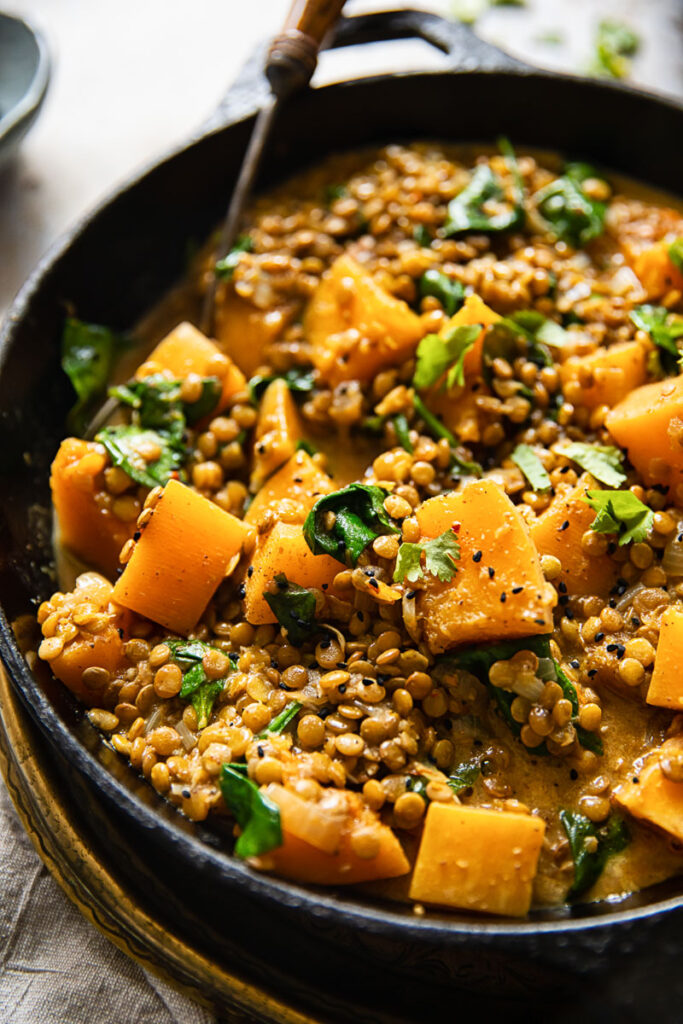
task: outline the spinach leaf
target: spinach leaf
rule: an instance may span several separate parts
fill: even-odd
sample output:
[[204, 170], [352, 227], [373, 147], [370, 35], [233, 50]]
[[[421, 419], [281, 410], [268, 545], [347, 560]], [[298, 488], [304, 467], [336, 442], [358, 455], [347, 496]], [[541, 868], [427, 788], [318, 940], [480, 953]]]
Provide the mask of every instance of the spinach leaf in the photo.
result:
[[224, 764], [221, 769], [219, 785], [223, 799], [239, 824], [242, 831], [235, 845], [235, 854], [242, 859], [262, 854], [282, 845], [282, 832], [279, 807], [260, 791], [258, 787], [240, 771], [229, 764]]
[[540, 459], [528, 444], [518, 444], [510, 457], [520, 469], [533, 489], [538, 492], [544, 492], [551, 489], [551, 483], [550, 478]]
[[668, 252], [669, 258], [674, 265], [679, 271], [683, 272], [683, 237], [679, 237], [670, 244], [668, 248]]
[[384, 509], [384, 501], [388, 494], [385, 490], [376, 486], [353, 483], [346, 487], [318, 499], [306, 518], [303, 529], [305, 540], [314, 554], [326, 554], [355, 566], [360, 555], [370, 543], [380, 535], [400, 533], [400, 528], [394, 524]]
[[589, 198], [580, 185], [589, 177], [599, 177], [592, 168], [584, 164], [569, 164], [565, 169], [565, 174], [542, 188], [534, 195], [533, 200], [540, 216], [546, 221], [549, 228], [558, 238], [579, 249], [603, 233], [606, 208], [604, 203]]
[[[201, 641], [187, 641], [165, 640], [171, 651], [171, 660], [180, 667], [183, 673], [182, 685], [178, 695], [181, 699], [190, 700], [197, 717], [198, 728], [202, 729], [207, 725], [216, 699], [223, 691], [226, 679], [209, 680], [202, 666], [202, 660], [207, 651], [219, 650]], [[229, 657], [232, 669], [236, 668], [238, 656], [231, 654]]]
[[[482, 164], [475, 169], [468, 184], [449, 204], [447, 218], [443, 229], [445, 237], [471, 231], [491, 233], [497, 233], [522, 228], [524, 224], [524, 212], [521, 195], [516, 185], [513, 202], [503, 203], [504, 191], [499, 180], [494, 174], [488, 164]], [[496, 200], [496, 212], [486, 212], [486, 205]]]
[[301, 368], [296, 367], [288, 370], [282, 374], [274, 374], [266, 376], [257, 375], [249, 380], [248, 385], [253, 401], [259, 400], [270, 383], [277, 379], [281, 379], [285, 381], [291, 391], [296, 395], [307, 395], [314, 389], [314, 372], [312, 367]]
[[637, 52], [640, 44], [639, 36], [625, 23], [612, 20], [604, 20], [599, 23], [595, 43], [596, 50], [594, 63], [592, 69], [595, 74], [605, 77], [621, 79], [629, 76], [631, 63], [629, 59]]
[[181, 396], [182, 381], [169, 379], [159, 374], [154, 374], [140, 380], [133, 379], [124, 384], [109, 388], [108, 395], [134, 410], [134, 422], [144, 428], [166, 431], [175, 438], [182, 442], [186, 421], [192, 424], [211, 413], [216, 406], [222, 394], [222, 387], [218, 378], [212, 377], [201, 379], [202, 391], [198, 400], [192, 403], [183, 402]]
[[232, 277], [241, 257], [242, 253], [253, 251], [253, 242], [250, 236], [244, 235], [238, 237], [232, 249], [222, 258], [217, 261], [214, 268], [216, 277], [221, 280], [230, 280]]
[[417, 224], [413, 230], [413, 239], [423, 248], [431, 248], [432, 237], [429, 231], [424, 224]]
[[399, 413], [392, 420], [397, 439], [399, 443], [408, 453], [412, 454], [414, 449], [410, 436], [410, 428], [405, 414]]
[[[595, 824], [587, 817], [580, 813], [563, 810], [560, 814], [560, 819], [568, 838], [574, 863], [574, 880], [568, 894], [570, 900], [579, 897], [593, 886], [602, 872], [609, 857], [625, 849], [630, 841], [630, 836], [624, 820], [613, 814], [603, 826]], [[596, 841], [591, 843], [586, 847], [586, 839]]]
[[269, 735], [280, 735], [296, 717], [302, 707], [301, 703], [295, 701], [288, 704], [271, 722], [262, 732], [258, 734], [258, 738], [264, 738]]
[[626, 480], [626, 476], [621, 467], [623, 460], [623, 455], [617, 447], [579, 442], [570, 442], [558, 450], [560, 454], [572, 460], [596, 479], [610, 487], [618, 487]]
[[431, 387], [446, 374], [443, 388], [451, 388], [456, 384], [464, 386], [464, 359], [481, 334], [482, 326], [477, 324], [456, 326], [443, 337], [437, 334], [428, 334], [418, 344], [416, 368], [413, 379], [413, 386], [421, 390]]
[[659, 349], [663, 369], [668, 374], [678, 374], [681, 369], [682, 352], [676, 340], [683, 337], [683, 318], [670, 315], [665, 307], [649, 305], [641, 305], [632, 310], [629, 317], [635, 326], [649, 334], [650, 338]]
[[[145, 430], [133, 425], [122, 425], [113, 427], [105, 427], [97, 434], [95, 440], [104, 446], [114, 466], [122, 468], [135, 482], [150, 489], [160, 485], [164, 486], [172, 477], [177, 477], [183, 465], [185, 454], [168, 435], [152, 430]], [[138, 445], [155, 445], [160, 451], [159, 458], [148, 463], [140, 454]]]
[[[400, 544], [393, 578], [395, 582], [409, 581], [416, 582], [425, 578], [425, 571], [442, 582], [449, 582], [458, 570], [455, 563], [460, 557], [460, 546], [454, 531], [450, 528], [436, 538], [416, 543], [406, 542]], [[423, 569], [421, 562], [423, 553], [425, 565]]]
[[61, 344], [61, 366], [71, 381], [78, 399], [68, 414], [68, 425], [79, 437], [85, 429], [90, 411], [94, 402], [104, 396], [107, 383], [118, 351], [125, 344], [120, 335], [103, 326], [85, 323], [75, 318], [70, 317], [65, 320]]
[[429, 269], [422, 276], [419, 281], [419, 293], [422, 298], [429, 296], [437, 298], [448, 316], [453, 316], [464, 303], [464, 288], [459, 281], [453, 280], [439, 270]]
[[284, 573], [279, 573], [273, 578], [277, 589], [275, 593], [264, 591], [264, 598], [282, 627], [286, 629], [290, 640], [295, 644], [301, 643], [311, 635], [315, 621], [316, 599], [315, 595], [312, 591], [290, 582]]
[[427, 407], [419, 395], [414, 394], [413, 403], [415, 410], [423, 421], [427, 430], [433, 437], [446, 439], [451, 447], [451, 455], [452, 465], [461, 470], [464, 474], [480, 476], [483, 471], [479, 463], [461, 458], [456, 452], [457, 442], [454, 436], [445, 426]]
[[616, 533], [620, 536], [618, 542], [621, 547], [630, 542], [639, 543], [645, 540], [654, 520], [654, 512], [629, 490], [593, 490], [587, 492], [586, 496], [580, 498], [598, 513], [590, 527], [596, 532]]
[[481, 770], [479, 760], [473, 760], [468, 762], [464, 762], [457, 766], [452, 770], [447, 782], [450, 788], [457, 794], [472, 786], [478, 777]]
[[[512, 717], [511, 706], [516, 694], [493, 685], [489, 679], [490, 668], [496, 661], [509, 659], [520, 650], [529, 650], [536, 654], [539, 659], [538, 677], [544, 680], [557, 682], [572, 707], [572, 720], [578, 740], [581, 745], [599, 755], [603, 753], [602, 741], [599, 736], [588, 732], [578, 724], [579, 703], [575, 685], [552, 657], [550, 647], [551, 635], [542, 635], [474, 647], [443, 656], [442, 662], [452, 667], [465, 670], [476, 676], [490, 691], [504, 720], [515, 736], [520, 736], [522, 726]], [[548, 753], [545, 742], [532, 749], [534, 755]]]

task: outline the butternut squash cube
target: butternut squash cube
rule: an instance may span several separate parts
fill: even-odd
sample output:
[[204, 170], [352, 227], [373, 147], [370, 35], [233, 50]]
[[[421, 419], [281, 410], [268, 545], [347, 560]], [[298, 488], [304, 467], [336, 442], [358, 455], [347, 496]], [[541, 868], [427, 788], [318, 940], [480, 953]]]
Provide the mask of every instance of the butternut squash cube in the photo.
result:
[[303, 523], [307, 514], [319, 497], [332, 492], [336, 488], [330, 477], [320, 469], [306, 451], [299, 450], [278, 470], [265, 482], [252, 501], [244, 517], [245, 521], [257, 527], [270, 512], [285, 522]]
[[675, 486], [683, 480], [683, 375], [638, 387], [608, 413], [605, 423], [608, 430], [618, 445], [626, 449], [629, 460], [640, 473], [647, 484], [667, 484]]
[[192, 489], [174, 480], [169, 480], [156, 506], [152, 517], [144, 529], [122, 574], [114, 588], [113, 600], [174, 632], [185, 634], [196, 624], [232, 562], [238, 558], [252, 529], [247, 525]]
[[560, 366], [560, 376], [565, 397], [576, 404], [576, 385], [580, 388], [579, 403], [591, 409], [601, 405], [614, 406], [633, 390], [646, 382], [648, 348], [637, 341], [616, 344], [584, 356], [572, 356]]
[[[364, 807], [358, 795], [349, 791], [338, 791], [327, 795], [316, 805], [277, 784], [270, 784], [264, 792], [280, 807], [283, 844], [265, 856], [255, 860], [255, 865], [272, 870], [282, 876], [311, 884], [328, 885], [352, 884], [405, 875], [409, 870], [410, 864], [395, 833]], [[334, 799], [338, 802], [338, 810], [324, 807], [324, 801]]]
[[667, 608], [662, 615], [654, 668], [646, 699], [649, 704], [668, 708], [678, 711], [683, 710], [683, 675], [680, 670], [683, 653], [683, 608], [675, 605]]
[[327, 555], [314, 555], [305, 541], [301, 525], [278, 522], [270, 532], [261, 538], [252, 558], [245, 582], [245, 610], [247, 620], [252, 624], [276, 623], [277, 619], [265, 600], [264, 593], [266, 587], [278, 573], [284, 573], [289, 581], [307, 588], [317, 588], [332, 592], [332, 580], [346, 566]]
[[558, 489], [551, 503], [545, 511], [539, 515], [530, 528], [531, 536], [539, 555], [550, 555], [558, 558], [562, 566], [559, 576], [554, 583], [564, 583], [567, 594], [580, 596], [594, 594], [605, 596], [614, 585], [618, 570], [609, 555], [589, 555], [582, 549], [581, 540], [584, 532], [589, 529], [596, 516], [595, 512], [582, 498], [593, 483], [585, 476], [576, 487], [566, 486]]
[[223, 355], [220, 348], [189, 322], [182, 322], [160, 341], [144, 363], [136, 370], [136, 376], [140, 379], [166, 370], [180, 381], [192, 373], [202, 377], [212, 376], [221, 378], [223, 384], [221, 396], [212, 416], [226, 408], [233, 395], [246, 390], [246, 377], [228, 356]]
[[460, 805], [433, 802], [429, 806], [410, 889], [410, 898], [422, 902], [466, 910], [521, 917], [528, 913], [531, 901], [532, 887], [545, 830], [544, 820], [532, 815], [516, 814]]
[[277, 378], [268, 385], [261, 399], [255, 433], [253, 466], [250, 482], [252, 491], [258, 490], [273, 472], [294, 455], [297, 443], [303, 435], [300, 417], [289, 387], [283, 379]]
[[230, 284], [223, 293], [219, 291], [215, 314], [216, 337], [221, 350], [225, 355], [229, 356], [247, 377], [253, 376], [257, 369], [267, 362], [266, 348], [274, 341], [292, 318], [294, 308], [287, 307], [260, 309], [236, 293]]
[[624, 783], [614, 791], [614, 798], [617, 803], [635, 817], [644, 820], [668, 833], [680, 842], [683, 842], [683, 784], [670, 781], [664, 774], [661, 767], [661, 760], [669, 754], [680, 755], [681, 749], [681, 742], [679, 738], [668, 740], [648, 756], [643, 766]]
[[113, 577], [119, 566], [119, 554], [124, 543], [133, 536], [137, 524], [119, 519], [112, 511], [110, 497], [104, 485], [103, 471], [107, 465], [106, 453], [100, 444], [67, 437], [62, 443], [52, 464], [50, 480], [53, 504], [57, 522], [59, 542], [87, 565]]
[[633, 270], [640, 281], [647, 295], [647, 300], [655, 300], [663, 298], [669, 291], [675, 290], [683, 291], [683, 274], [672, 262], [669, 255], [670, 241], [661, 240], [651, 246], [642, 250], [633, 257], [632, 262]]
[[431, 575], [417, 599], [417, 607], [429, 647], [435, 654], [459, 645], [547, 633], [552, 629], [555, 592], [545, 581], [538, 556], [525, 522], [502, 488], [494, 482], [483, 480], [470, 483], [459, 492], [450, 492], [425, 501], [416, 512], [423, 539], [435, 538], [456, 526], [460, 550], [457, 570], [451, 580], [443, 583]]
[[482, 330], [479, 336], [464, 358], [464, 365], [465, 378], [480, 376], [482, 372], [482, 353], [484, 340], [486, 332], [485, 328], [500, 320], [501, 316], [486, 305], [478, 295], [473, 294], [466, 297], [463, 305], [439, 332], [441, 336], [445, 336], [458, 326], [481, 324]]
[[406, 303], [383, 290], [357, 261], [347, 254], [343, 254], [334, 262], [311, 298], [304, 317], [304, 331], [312, 347], [312, 359], [325, 381], [333, 385], [352, 379], [368, 382], [382, 369], [397, 365], [412, 354], [424, 332], [420, 319]]

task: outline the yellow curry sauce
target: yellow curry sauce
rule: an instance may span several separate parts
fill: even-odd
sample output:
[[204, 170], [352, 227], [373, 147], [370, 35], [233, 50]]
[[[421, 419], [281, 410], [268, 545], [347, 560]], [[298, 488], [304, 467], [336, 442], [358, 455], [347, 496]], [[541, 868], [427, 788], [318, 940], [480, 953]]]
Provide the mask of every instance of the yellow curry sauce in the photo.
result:
[[[669, 201], [577, 163], [515, 152], [504, 142], [502, 152], [421, 144], [337, 157], [255, 202], [235, 250], [219, 264], [215, 341], [191, 326], [216, 265], [209, 247], [188, 281], [135, 332], [140, 343], [113, 371], [119, 410], [94, 441], [67, 438], [54, 461], [52, 483], [60, 549], [87, 571], [40, 607], [41, 657], [90, 709], [89, 716], [152, 785], [192, 819], [233, 815], [237, 853], [257, 868], [316, 884], [371, 883], [387, 895], [414, 903], [521, 916], [534, 906], [625, 894], [679, 872], [683, 837], [683, 748], [678, 712], [683, 706], [676, 654], [683, 616], [683, 395], [677, 355], [683, 332], [683, 217]], [[65, 329], [65, 352], [86, 348], [91, 327], [72, 320]]]

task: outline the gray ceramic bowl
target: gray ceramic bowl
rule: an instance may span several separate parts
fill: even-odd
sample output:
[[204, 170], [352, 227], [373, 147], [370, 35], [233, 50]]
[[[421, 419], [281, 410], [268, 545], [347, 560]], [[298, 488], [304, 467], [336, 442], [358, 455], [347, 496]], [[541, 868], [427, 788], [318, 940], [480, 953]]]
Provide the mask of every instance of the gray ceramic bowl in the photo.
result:
[[36, 118], [45, 96], [49, 80], [50, 66], [48, 51], [43, 36], [20, 18], [0, 13], [0, 166], [6, 163], [15, 152], [20, 142]]

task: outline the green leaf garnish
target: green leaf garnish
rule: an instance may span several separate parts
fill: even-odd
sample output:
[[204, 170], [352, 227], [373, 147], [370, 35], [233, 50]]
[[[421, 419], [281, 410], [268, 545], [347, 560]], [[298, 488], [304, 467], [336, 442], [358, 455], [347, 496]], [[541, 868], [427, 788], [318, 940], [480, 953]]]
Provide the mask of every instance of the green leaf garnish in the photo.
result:
[[304, 368], [294, 367], [282, 374], [274, 374], [266, 376], [257, 375], [249, 380], [248, 385], [253, 400], [258, 401], [270, 383], [277, 379], [283, 379], [294, 395], [304, 395], [310, 393], [314, 387], [313, 369], [309, 367]]
[[683, 272], [683, 237], [679, 237], [670, 244], [668, 248], [668, 254], [671, 261], [679, 271]]
[[431, 248], [432, 237], [429, 231], [424, 224], [417, 224], [413, 230], [413, 239], [423, 248]]
[[349, 194], [347, 186], [341, 183], [339, 184], [333, 184], [325, 186], [324, 191], [324, 197], [326, 205], [330, 205], [338, 199], [347, 197]]
[[229, 764], [224, 764], [221, 769], [219, 785], [223, 799], [239, 824], [242, 831], [235, 844], [235, 854], [242, 859], [263, 854], [282, 845], [282, 832], [279, 807], [260, 791], [258, 787], [240, 771]]
[[523, 473], [534, 491], [543, 492], [550, 490], [551, 486], [550, 478], [540, 459], [528, 444], [518, 444], [510, 457]]
[[569, 164], [565, 169], [565, 174], [542, 188], [534, 195], [533, 200], [539, 213], [555, 236], [576, 248], [580, 248], [603, 233], [606, 208], [604, 203], [590, 199], [584, 192], [580, 184], [589, 177], [600, 177], [592, 168], [584, 164]]
[[[608, 859], [626, 848], [630, 841], [630, 836], [624, 820], [613, 814], [604, 825], [598, 825], [581, 813], [564, 810], [560, 812], [560, 819], [568, 838], [574, 863], [574, 880], [567, 895], [571, 899], [579, 897], [595, 884], [603, 870]], [[586, 839], [597, 841], [597, 847], [591, 850], [592, 843], [586, 848]]]
[[68, 425], [79, 437], [85, 429], [93, 403], [103, 397], [118, 351], [126, 344], [122, 337], [106, 327], [86, 323], [71, 317], [65, 320], [61, 344], [61, 366], [73, 385], [78, 399], [68, 414]]
[[410, 436], [410, 428], [405, 414], [399, 412], [392, 420], [397, 439], [399, 443], [408, 453], [412, 454], [414, 449]]
[[258, 738], [264, 738], [269, 735], [280, 735], [296, 717], [302, 707], [301, 703], [295, 701], [288, 704], [271, 722], [263, 731], [258, 734]]
[[464, 762], [457, 766], [452, 770], [447, 782], [448, 786], [457, 794], [472, 786], [478, 777], [481, 770], [479, 760], [473, 760], [468, 762]]
[[450, 278], [441, 271], [434, 269], [430, 269], [423, 274], [419, 281], [419, 291], [421, 297], [431, 296], [437, 298], [448, 316], [453, 316], [464, 303], [464, 288], [460, 282]]
[[[114, 466], [123, 469], [131, 479], [142, 486], [150, 488], [165, 484], [179, 473], [184, 463], [185, 454], [169, 436], [153, 430], [145, 430], [133, 425], [123, 425], [114, 427], [106, 427], [97, 433], [95, 440], [104, 446]], [[140, 443], [158, 446], [161, 454], [157, 460], [148, 463], [140, 454], [139, 447]]]
[[264, 591], [264, 598], [282, 627], [286, 629], [290, 640], [295, 644], [301, 643], [310, 636], [313, 629], [315, 620], [316, 600], [315, 594], [309, 590], [289, 581], [284, 573], [279, 573], [273, 578], [277, 589], [275, 592]]
[[665, 307], [645, 304], [637, 307], [631, 311], [630, 318], [634, 325], [649, 334], [650, 338], [659, 349], [664, 371], [669, 374], [676, 374], [680, 371], [681, 349], [677, 344], [677, 339], [683, 338], [683, 318], [671, 315]]
[[[460, 547], [455, 532], [449, 529], [436, 538], [415, 543], [405, 542], [400, 545], [393, 578], [395, 582], [409, 581], [416, 582], [425, 578], [425, 571], [443, 582], [448, 582], [457, 572], [456, 562], [460, 556]], [[421, 561], [424, 554], [424, 569]]]
[[232, 277], [241, 257], [242, 253], [253, 251], [253, 242], [250, 236], [244, 235], [239, 237], [230, 251], [222, 258], [217, 261], [214, 268], [216, 277], [221, 280], [230, 280]]
[[626, 480], [626, 476], [621, 467], [623, 460], [623, 454], [618, 448], [611, 446], [605, 446], [580, 442], [571, 442], [559, 449], [559, 453], [575, 462], [595, 478], [609, 487], [618, 488]]
[[602, 20], [598, 26], [595, 44], [596, 49], [595, 60], [591, 70], [599, 76], [621, 79], [628, 77], [631, 65], [630, 59], [638, 50], [640, 43], [639, 37], [635, 31], [622, 22], [611, 20]]
[[[468, 184], [449, 204], [446, 222], [443, 229], [446, 237], [469, 231], [479, 231], [489, 233], [499, 233], [523, 227], [524, 221], [523, 197], [520, 192], [517, 179], [515, 179], [513, 202], [503, 202], [504, 192], [502, 185], [488, 164], [480, 164], [474, 171]], [[495, 201], [495, 210], [490, 208]]]
[[[497, 321], [488, 327], [483, 346], [483, 376], [490, 386], [493, 379], [492, 365], [496, 358], [502, 358], [512, 364], [519, 355], [524, 354], [526, 359], [541, 367], [552, 367], [554, 360], [548, 348], [561, 348], [567, 343], [567, 333], [563, 327], [534, 310], [525, 310], [516, 312]], [[518, 392], [528, 398], [532, 398], [532, 392], [521, 386]]]
[[311, 457], [317, 454], [318, 450], [316, 446], [310, 441], [306, 439], [299, 439], [296, 444], [296, 451], [304, 451]]
[[654, 518], [653, 511], [629, 490], [591, 490], [581, 499], [598, 513], [590, 528], [597, 532], [619, 534], [618, 544], [622, 546], [630, 542], [639, 543], [643, 542], [652, 526]]
[[[190, 700], [197, 717], [198, 728], [202, 729], [207, 725], [216, 699], [223, 691], [226, 679], [209, 680], [203, 668], [202, 661], [205, 654], [210, 651], [219, 651], [219, 649], [201, 641], [189, 641], [165, 640], [171, 651], [171, 661], [178, 665], [183, 673], [183, 681], [178, 695], [181, 699]], [[237, 655], [230, 654], [229, 658], [232, 671], [237, 665]]]
[[347, 487], [318, 499], [305, 520], [303, 531], [306, 542], [314, 554], [327, 554], [336, 559], [355, 566], [360, 555], [371, 542], [381, 535], [400, 533], [400, 529], [392, 521], [386, 512], [383, 504], [389, 492], [376, 486], [353, 483]]
[[464, 359], [478, 338], [482, 329], [481, 325], [463, 325], [453, 328], [445, 337], [435, 334], [428, 334], [420, 341], [417, 351], [417, 361], [412, 385], [421, 390], [431, 387], [446, 374], [444, 387], [450, 388], [457, 384], [464, 385]]
[[455, 437], [445, 426], [427, 407], [419, 395], [413, 394], [413, 401], [414, 408], [424, 423], [427, 430], [433, 437], [446, 439], [451, 447], [451, 455], [452, 465], [460, 469], [464, 474], [480, 476], [483, 471], [481, 465], [473, 461], [468, 461], [460, 457], [455, 450], [458, 445]]

